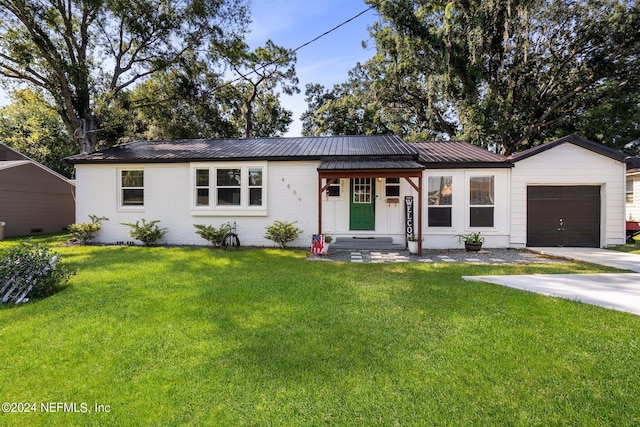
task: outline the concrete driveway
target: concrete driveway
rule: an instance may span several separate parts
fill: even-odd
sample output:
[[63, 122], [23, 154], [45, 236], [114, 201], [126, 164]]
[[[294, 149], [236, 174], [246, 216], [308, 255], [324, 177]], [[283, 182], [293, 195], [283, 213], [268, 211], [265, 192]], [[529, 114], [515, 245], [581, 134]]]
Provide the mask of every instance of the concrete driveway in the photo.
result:
[[491, 283], [546, 295], [558, 297], [640, 315], [640, 255], [631, 254], [607, 250], [591, 248], [537, 248], [533, 251], [544, 254], [619, 268], [637, 272], [635, 273], [575, 274], [560, 274], [556, 275], [548, 274], [497, 276], [465, 276], [465, 280]]
[[635, 272], [640, 273], [640, 255], [610, 250], [594, 248], [582, 248], [551, 247], [547, 248], [527, 248], [532, 252], [539, 253], [545, 255], [560, 257], [579, 261], [602, 265]]

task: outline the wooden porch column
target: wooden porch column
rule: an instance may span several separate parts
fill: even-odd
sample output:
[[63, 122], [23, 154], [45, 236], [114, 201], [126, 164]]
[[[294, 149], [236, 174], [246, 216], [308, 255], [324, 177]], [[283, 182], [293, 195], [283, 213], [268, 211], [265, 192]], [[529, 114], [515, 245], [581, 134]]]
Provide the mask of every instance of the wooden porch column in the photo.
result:
[[320, 172], [318, 175], [318, 234], [322, 234], [322, 192], [323, 194], [322, 187], [322, 178]]
[[423, 207], [422, 176], [422, 172], [418, 177], [418, 237], [419, 235], [418, 244], [418, 255], [422, 257], [422, 217], [423, 219], [422, 212]]

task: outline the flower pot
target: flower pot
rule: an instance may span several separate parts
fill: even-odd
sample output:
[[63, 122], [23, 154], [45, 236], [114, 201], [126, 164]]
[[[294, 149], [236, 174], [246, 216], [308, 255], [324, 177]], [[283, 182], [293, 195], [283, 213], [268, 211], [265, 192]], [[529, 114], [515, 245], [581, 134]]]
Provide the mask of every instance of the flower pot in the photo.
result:
[[330, 245], [329, 243], [325, 243], [322, 254], [327, 254], [327, 253], [329, 249]]
[[465, 248], [467, 251], [471, 251], [475, 252], [480, 251], [482, 247], [482, 243], [471, 243], [465, 242]]
[[408, 248], [410, 253], [413, 254], [417, 254], [418, 252], [418, 242], [416, 241], [408, 241]]

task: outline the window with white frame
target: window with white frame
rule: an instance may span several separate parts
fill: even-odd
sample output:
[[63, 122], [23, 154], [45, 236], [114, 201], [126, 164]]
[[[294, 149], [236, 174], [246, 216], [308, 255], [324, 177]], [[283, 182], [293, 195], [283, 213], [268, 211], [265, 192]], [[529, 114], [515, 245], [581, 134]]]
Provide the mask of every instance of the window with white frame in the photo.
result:
[[120, 170], [121, 207], [140, 207], [144, 206], [144, 171], [140, 169], [138, 170]]
[[388, 197], [399, 197], [400, 195], [400, 178], [386, 178], [385, 181], [385, 196]]
[[249, 206], [262, 206], [263, 183], [262, 178], [262, 168], [248, 168], [248, 177], [249, 199]]
[[196, 169], [195, 174], [196, 206], [209, 206], [210, 188], [210, 180], [209, 169]]
[[629, 204], [633, 204], [634, 202], [634, 180], [631, 178], [627, 178], [626, 183], [626, 203]]
[[216, 206], [241, 206], [241, 168], [221, 168], [216, 170]]
[[452, 176], [432, 176], [428, 178], [428, 227], [452, 227]]
[[[326, 193], [328, 197], [340, 197], [341, 195], [341, 179], [337, 179], [327, 188]], [[325, 178], [324, 183], [326, 186], [327, 180]]]
[[470, 214], [469, 227], [494, 227], [494, 180], [495, 176], [472, 176], [469, 183], [470, 199]]
[[218, 211], [223, 212], [228, 209], [235, 210], [261, 210], [265, 205], [265, 170], [264, 166], [211, 165], [197, 164], [192, 167], [192, 175], [193, 209], [202, 213]]

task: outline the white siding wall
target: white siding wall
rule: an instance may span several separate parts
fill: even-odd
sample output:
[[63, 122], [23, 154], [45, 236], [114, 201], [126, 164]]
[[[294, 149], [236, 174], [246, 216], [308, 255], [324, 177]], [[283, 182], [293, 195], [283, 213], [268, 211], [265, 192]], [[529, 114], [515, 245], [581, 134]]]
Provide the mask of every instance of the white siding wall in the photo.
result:
[[631, 175], [626, 178], [633, 177], [633, 195], [634, 199], [632, 204], [626, 204], [626, 212], [625, 216], [626, 220], [640, 222], [640, 173], [636, 173]]
[[515, 163], [512, 173], [511, 196], [511, 247], [522, 247], [526, 246], [527, 222], [527, 185], [601, 185], [601, 246], [624, 244], [624, 236], [625, 164], [582, 148], [570, 143], [565, 143]]
[[[485, 240], [483, 246], [487, 248], [502, 248], [509, 247], [509, 212], [510, 196], [509, 189], [510, 169], [502, 168], [498, 169], [447, 169], [425, 170], [423, 179], [424, 199], [423, 221], [424, 239], [423, 248], [458, 248], [463, 247], [458, 240], [458, 235], [476, 231], [480, 231]], [[452, 176], [452, 184], [453, 201], [452, 210], [452, 228], [438, 227], [428, 227], [428, 208], [427, 204], [428, 176]], [[494, 176], [494, 227], [488, 228], [470, 228], [470, 194], [469, 183], [472, 176]]]
[[[120, 241], [133, 241], [128, 235], [129, 227], [119, 224], [123, 222], [134, 222], [139, 219], [160, 220], [159, 226], [168, 228], [168, 232], [159, 243], [169, 244], [208, 245], [209, 243], [196, 234], [193, 224], [204, 224], [218, 226], [226, 222], [236, 222], [241, 245], [275, 246], [274, 242], [263, 238], [266, 228], [276, 220], [297, 221], [297, 226], [305, 232], [291, 246], [310, 246], [311, 238], [317, 227], [317, 162], [268, 162], [266, 169], [265, 190], [268, 210], [248, 217], [246, 211], [235, 215], [221, 216], [192, 210], [193, 191], [191, 167], [190, 163], [141, 165], [76, 165], [77, 193], [77, 222], [86, 222], [90, 214], [109, 217], [104, 223], [96, 241], [103, 243], [114, 243]], [[144, 169], [144, 208], [118, 209], [118, 172], [122, 169]], [[237, 162], [238, 167], [252, 163]]]

